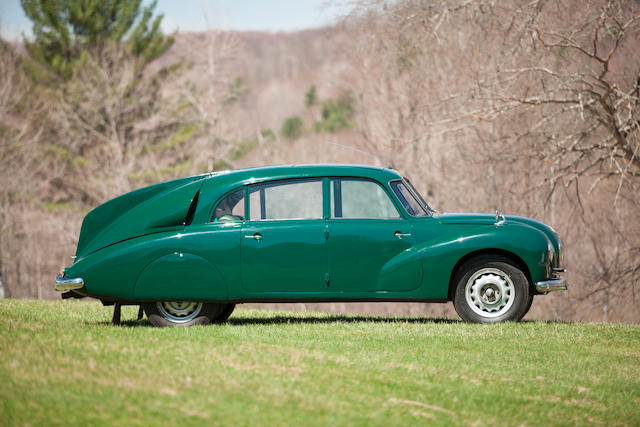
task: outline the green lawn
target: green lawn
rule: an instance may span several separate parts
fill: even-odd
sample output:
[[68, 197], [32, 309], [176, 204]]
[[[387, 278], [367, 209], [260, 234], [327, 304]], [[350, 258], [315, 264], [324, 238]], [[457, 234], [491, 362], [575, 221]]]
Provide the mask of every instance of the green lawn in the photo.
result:
[[475, 425], [564, 425], [569, 424], [640, 425], [640, 326], [615, 324], [574, 324], [531, 322], [495, 325], [472, 325], [453, 320], [340, 316], [322, 314], [237, 310], [227, 324], [169, 329], [152, 328], [146, 319], [135, 323], [137, 307], [123, 307], [123, 326], [109, 325], [111, 310], [96, 303], [63, 301], [0, 300], [0, 425], [92, 424], [155, 425], [408, 425], [412, 423]]

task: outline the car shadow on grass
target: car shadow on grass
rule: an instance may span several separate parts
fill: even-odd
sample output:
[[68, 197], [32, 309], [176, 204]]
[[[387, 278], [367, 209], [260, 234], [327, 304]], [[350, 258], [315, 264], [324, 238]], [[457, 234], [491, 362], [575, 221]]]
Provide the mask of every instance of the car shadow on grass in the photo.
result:
[[[306, 313], [302, 318], [296, 311], [290, 315], [285, 315], [279, 314], [272, 316], [265, 317], [259, 316], [254, 317], [250, 316], [232, 316], [225, 322], [218, 324], [222, 325], [240, 326], [261, 325], [309, 324], [350, 323], [400, 323], [423, 324], [462, 324], [475, 325], [465, 322], [460, 319], [429, 317], [386, 316], [368, 316], [339, 314], [329, 315], [322, 313], [315, 315]], [[106, 326], [139, 327], [154, 327], [146, 317], [140, 320], [130, 319], [121, 321], [119, 325], [114, 325], [111, 321], [91, 322], [84, 322], [87, 324]], [[569, 324], [573, 322], [547, 320], [520, 320], [519, 324], [560, 324]], [[479, 327], [488, 326], [485, 324], [474, 324]]]
[[282, 315], [267, 317], [250, 317], [246, 316], [232, 317], [228, 319], [227, 323], [233, 325], [260, 325], [283, 324], [315, 324], [338, 323], [459, 323], [461, 320], [442, 318], [418, 317], [403, 317], [363, 316], [341, 315], [329, 315], [307, 316], [303, 317]]
[[[428, 317], [417, 317], [395, 316], [390, 317], [378, 316], [328, 315], [320, 315], [312, 317], [298, 317], [294, 316], [278, 315], [271, 317], [254, 317], [242, 316], [229, 318], [224, 324], [239, 325], [237, 326], [248, 325], [293, 324], [311, 324], [334, 323], [403, 323], [444, 324], [464, 324], [481, 327], [489, 326], [491, 324], [469, 323], [460, 319]], [[573, 322], [547, 320], [522, 320], [514, 323], [523, 324], [569, 324]], [[505, 323], [495, 323], [495, 325], [500, 325]]]
[[112, 321], [104, 321], [94, 322], [86, 321], [85, 323], [86, 325], [103, 326], [107, 326], [130, 327], [154, 327], [147, 318], [138, 321], [134, 319], [127, 320], [123, 320], [118, 324], [113, 324]]
[[[262, 325], [280, 325], [342, 323], [408, 323], [441, 324], [466, 324], [471, 326], [484, 327], [488, 326], [487, 324], [473, 323], [468, 323], [458, 319], [449, 319], [441, 317], [394, 317], [372, 316], [361, 316], [357, 317], [346, 315], [334, 315], [328, 316], [320, 314], [317, 316], [309, 317], [287, 316], [279, 315], [271, 317], [232, 317], [225, 322], [208, 326], [224, 325], [239, 326]], [[93, 322], [84, 322], [88, 325], [111, 326], [119, 326], [132, 328], [141, 327], [154, 327], [147, 318], [140, 320], [122, 320], [119, 325], [114, 325], [111, 321]], [[516, 322], [522, 325], [531, 324], [572, 324], [572, 322], [557, 320], [523, 320]], [[504, 323], [497, 323], [494, 325], [500, 325]]]
[[[267, 317], [233, 316], [219, 325], [243, 326], [248, 325], [313, 324], [344, 323], [413, 323], [436, 324], [451, 324], [462, 323], [462, 320], [457, 319], [422, 317], [397, 317], [338, 315], [327, 315], [319, 313], [317, 316], [308, 316], [302, 317], [294, 315], [278, 315]], [[149, 320], [145, 318], [138, 321], [134, 319], [122, 320], [119, 325], [114, 325], [111, 321], [89, 322], [85, 323], [90, 324], [104, 326], [141, 327], [153, 327]]]

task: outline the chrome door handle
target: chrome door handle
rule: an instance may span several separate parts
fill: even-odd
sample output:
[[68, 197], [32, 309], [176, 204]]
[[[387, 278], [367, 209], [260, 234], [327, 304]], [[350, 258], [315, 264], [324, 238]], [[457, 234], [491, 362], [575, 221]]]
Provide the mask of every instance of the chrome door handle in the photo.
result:
[[409, 233], [401, 233], [400, 231], [396, 231], [394, 234], [397, 238], [402, 239], [404, 237], [409, 237], [412, 235]]
[[256, 233], [252, 235], [245, 235], [244, 237], [247, 239], [254, 239], [260, 241], [263, 237], [260, 233]]

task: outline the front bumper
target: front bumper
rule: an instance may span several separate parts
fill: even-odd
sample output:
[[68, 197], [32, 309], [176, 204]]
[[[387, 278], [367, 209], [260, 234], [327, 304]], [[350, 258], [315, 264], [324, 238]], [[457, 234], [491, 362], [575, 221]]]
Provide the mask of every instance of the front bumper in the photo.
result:
[[545, 294], [552, 291], [556, 291], [567, 290], [567, 281], [563, 278], [551, 278], [553, 279], [536, 282], [535, 286], [536, 290], [540, 293]]
[[70, 290], [79, 289], [84, 286], [84, 280], [81, 278], [64, 278], [60, 273], [56, 277], [56, 283], [55, 287], [56, 291], [66, 291]]

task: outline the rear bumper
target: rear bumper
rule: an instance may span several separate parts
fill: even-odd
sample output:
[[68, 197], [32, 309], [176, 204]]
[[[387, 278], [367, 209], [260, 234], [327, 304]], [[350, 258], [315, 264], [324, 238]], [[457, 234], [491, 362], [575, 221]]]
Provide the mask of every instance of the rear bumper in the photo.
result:
[[563, 278], [553, 278], [553, 279], [536, 282], [535, 287], [538, 292], [545, 294], [552, 291], [556, 291], [567, 290], [567, 281]]
[[70, 290], [79, 289], [84, 286], [84, 280], [81, 278], [65, 278], [61, 275], [59, 273], [56, 277], [56, 283], [55, 287], [56, 291], [66, 291]]

